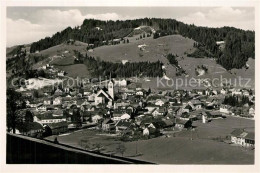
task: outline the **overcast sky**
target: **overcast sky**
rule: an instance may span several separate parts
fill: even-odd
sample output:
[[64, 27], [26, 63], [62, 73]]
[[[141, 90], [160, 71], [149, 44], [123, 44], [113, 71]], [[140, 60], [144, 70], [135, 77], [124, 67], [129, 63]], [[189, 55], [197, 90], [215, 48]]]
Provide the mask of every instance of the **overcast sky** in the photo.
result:
[[226, 26], [231, 26], [247, 30], [254, 30], [254, 8], [252, 7], [239, 8], [231, 7], [78, 7], [80, 8], [74, 7], [71, 8], [65, 7], [7, 7], [7, 45], [8, 47], [19, 44], [31, 43], [47, 36], [51, 36], [55, 33], [64, 29], [69, 26], [73, 27], [81, 24], [85, 18], [92, 18], [104, 20], [120, 20], [142, 18], [146, 17], [169, 18], [176, 19], [185, 23], [192, 24], [199, 26], [219, 27]]

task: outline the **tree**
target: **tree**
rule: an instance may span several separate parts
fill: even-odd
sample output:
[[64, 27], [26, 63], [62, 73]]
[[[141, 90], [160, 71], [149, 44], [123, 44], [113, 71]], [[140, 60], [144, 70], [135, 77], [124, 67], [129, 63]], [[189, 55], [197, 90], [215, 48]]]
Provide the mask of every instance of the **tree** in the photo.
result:
[[124, 152], [125, 154], [126, 148], [124, 144], [119, 144], [117, 148], [116, 147], [116, 152], [121, 154], [123, 158], [123, 156]]
[[38, 90], [34, 90], [33, 94], [34, 98], [39, 98], [39, 94]]
[[25, 117], [25, 121], [26, 123], [33, 122], [33, 115], [31, 111], [27, 110], [26, 109]]
[[13, 133], [15, 133], [15, 130], [17, 126], [20, 122], [22, 114], [19, 113], [20, 110], [24, 108], [25, 108], [25, 102], [22, 97], [20, 93], [17, 92], [13, 89], [7, 89], [7, 124], [8, 131], [13, 130]]

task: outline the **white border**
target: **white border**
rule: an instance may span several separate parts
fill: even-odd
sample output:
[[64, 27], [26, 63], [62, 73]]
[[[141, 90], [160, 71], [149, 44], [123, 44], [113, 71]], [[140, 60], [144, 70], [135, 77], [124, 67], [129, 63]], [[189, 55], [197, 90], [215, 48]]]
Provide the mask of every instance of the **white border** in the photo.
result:
[[[13, 6], [72, 6], [76, 7], [83, 6], [139, 6], [147, 7], [158, 6], [166, 7], [173, 6], [175, 7], [180, 6], [203, 6], [210, 7], [224, 6], [247, 7], [255, 7], [255, 12], [256, 50], [256, 58], [255, 65], [260, 64], [259, 53], [259, 40], [260, 36], [259, 34], [260, 4], [260, 0], [170, 0], [130, 0], [126, 1], [118, 0], [94, 0], [90, 1], [76, 0], [36, 0], [32, 1], [18, 0], [5, 0], [1, 2], [1, 25], [0, 29], [1, 33], [1, 50], [0, 48], [1, 56], [0, 60], [1, 62], [1, 71], [0, 75], [2, 83], [0, 86], [1, 93], [0, 98], [0, 109], [1, 113], [0, 118], [0, 132], [1, 136], [0, 141], [0, 172], [46, 172], [97, 172], [141, 172], [204, 172], [202, 171], [211, 172], [260, 172], [259, 157], [259, 124], [259, 108], [257, 107], [259, 95], [258, 89], [259, 85], [259, 79], [257, 75], [255, 84], [256, 94], [256, 120], [255, 122], [256, 126], [255, 130], [256, 138], [255, 165], [247, 166], [249, 165], [171, 165], [86, 165], [75, 165], [77, 164], [66, 165], [7, 165], [5, 156], [6, 154], [6, 124], [5, 126], [6, 118], [6, 70], [5, 60], [6, 50], [6, 7]], [[256, 68], [256, 74], [260, 74], [260, 69]]]

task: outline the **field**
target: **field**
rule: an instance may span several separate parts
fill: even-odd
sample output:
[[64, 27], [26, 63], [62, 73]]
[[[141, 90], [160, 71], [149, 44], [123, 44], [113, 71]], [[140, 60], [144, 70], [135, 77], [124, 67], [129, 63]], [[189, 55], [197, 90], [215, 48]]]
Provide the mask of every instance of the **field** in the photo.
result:
[[[211, 139], [218, 136], [226, 137], [234, 128], [245, 128], [248, 130], [254, 130], [254, 121], [235, 117], [229, 117], [222, 120], [215, 120], [207, 124], [203, 124], [199, 122], [193, 123], [197, 127], [195, 131], [183, 131], [176, 135], [176, 137], [170, 137], [168, 138], [162, 137], [146, 140], [141, 140], [134, 142], [122, 142], [115, 139], [117, 138], [113, 136], [101, 135], [98, 131], [84, 129], [65, 135], [58, 136], [58, 142], [63, 143], [77, 147], [90, 149], [94, 149], [97, 145], [101, 146], [101, 152], [111, 154], [122, 155], [115, 150], [119, 144], [123, 144], [127, 148], [123, 156], [136, 158], [162, 164], [254, 164], [254, 150], [244, 148], [237, 146], [233, 146], [229, 144]], [[53, 140], [55, 136], [47, 137], [47, 139]], [[135, 157], [136, 152], [141, 155]], [[191, 141], [191, 134], [193, 139]]]
[[75, 64], [73, 65], [63, 66], [59, 66], [55, 65], [55, 67], [59, 68], [59, 69], [64, 71], [68, 73], [66, 76], [73, 77], [73, 78], [80, 77], [90, 77], [90, 76], [89, 72], [84, 64]]

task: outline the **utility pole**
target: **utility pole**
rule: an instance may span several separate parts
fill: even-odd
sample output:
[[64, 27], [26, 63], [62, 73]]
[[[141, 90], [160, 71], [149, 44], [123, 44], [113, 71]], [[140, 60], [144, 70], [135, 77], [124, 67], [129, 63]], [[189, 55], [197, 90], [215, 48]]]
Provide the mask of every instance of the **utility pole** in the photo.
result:
[[137, 139], [136, 141], [136, 157], [138, 152], [137, 149]]

